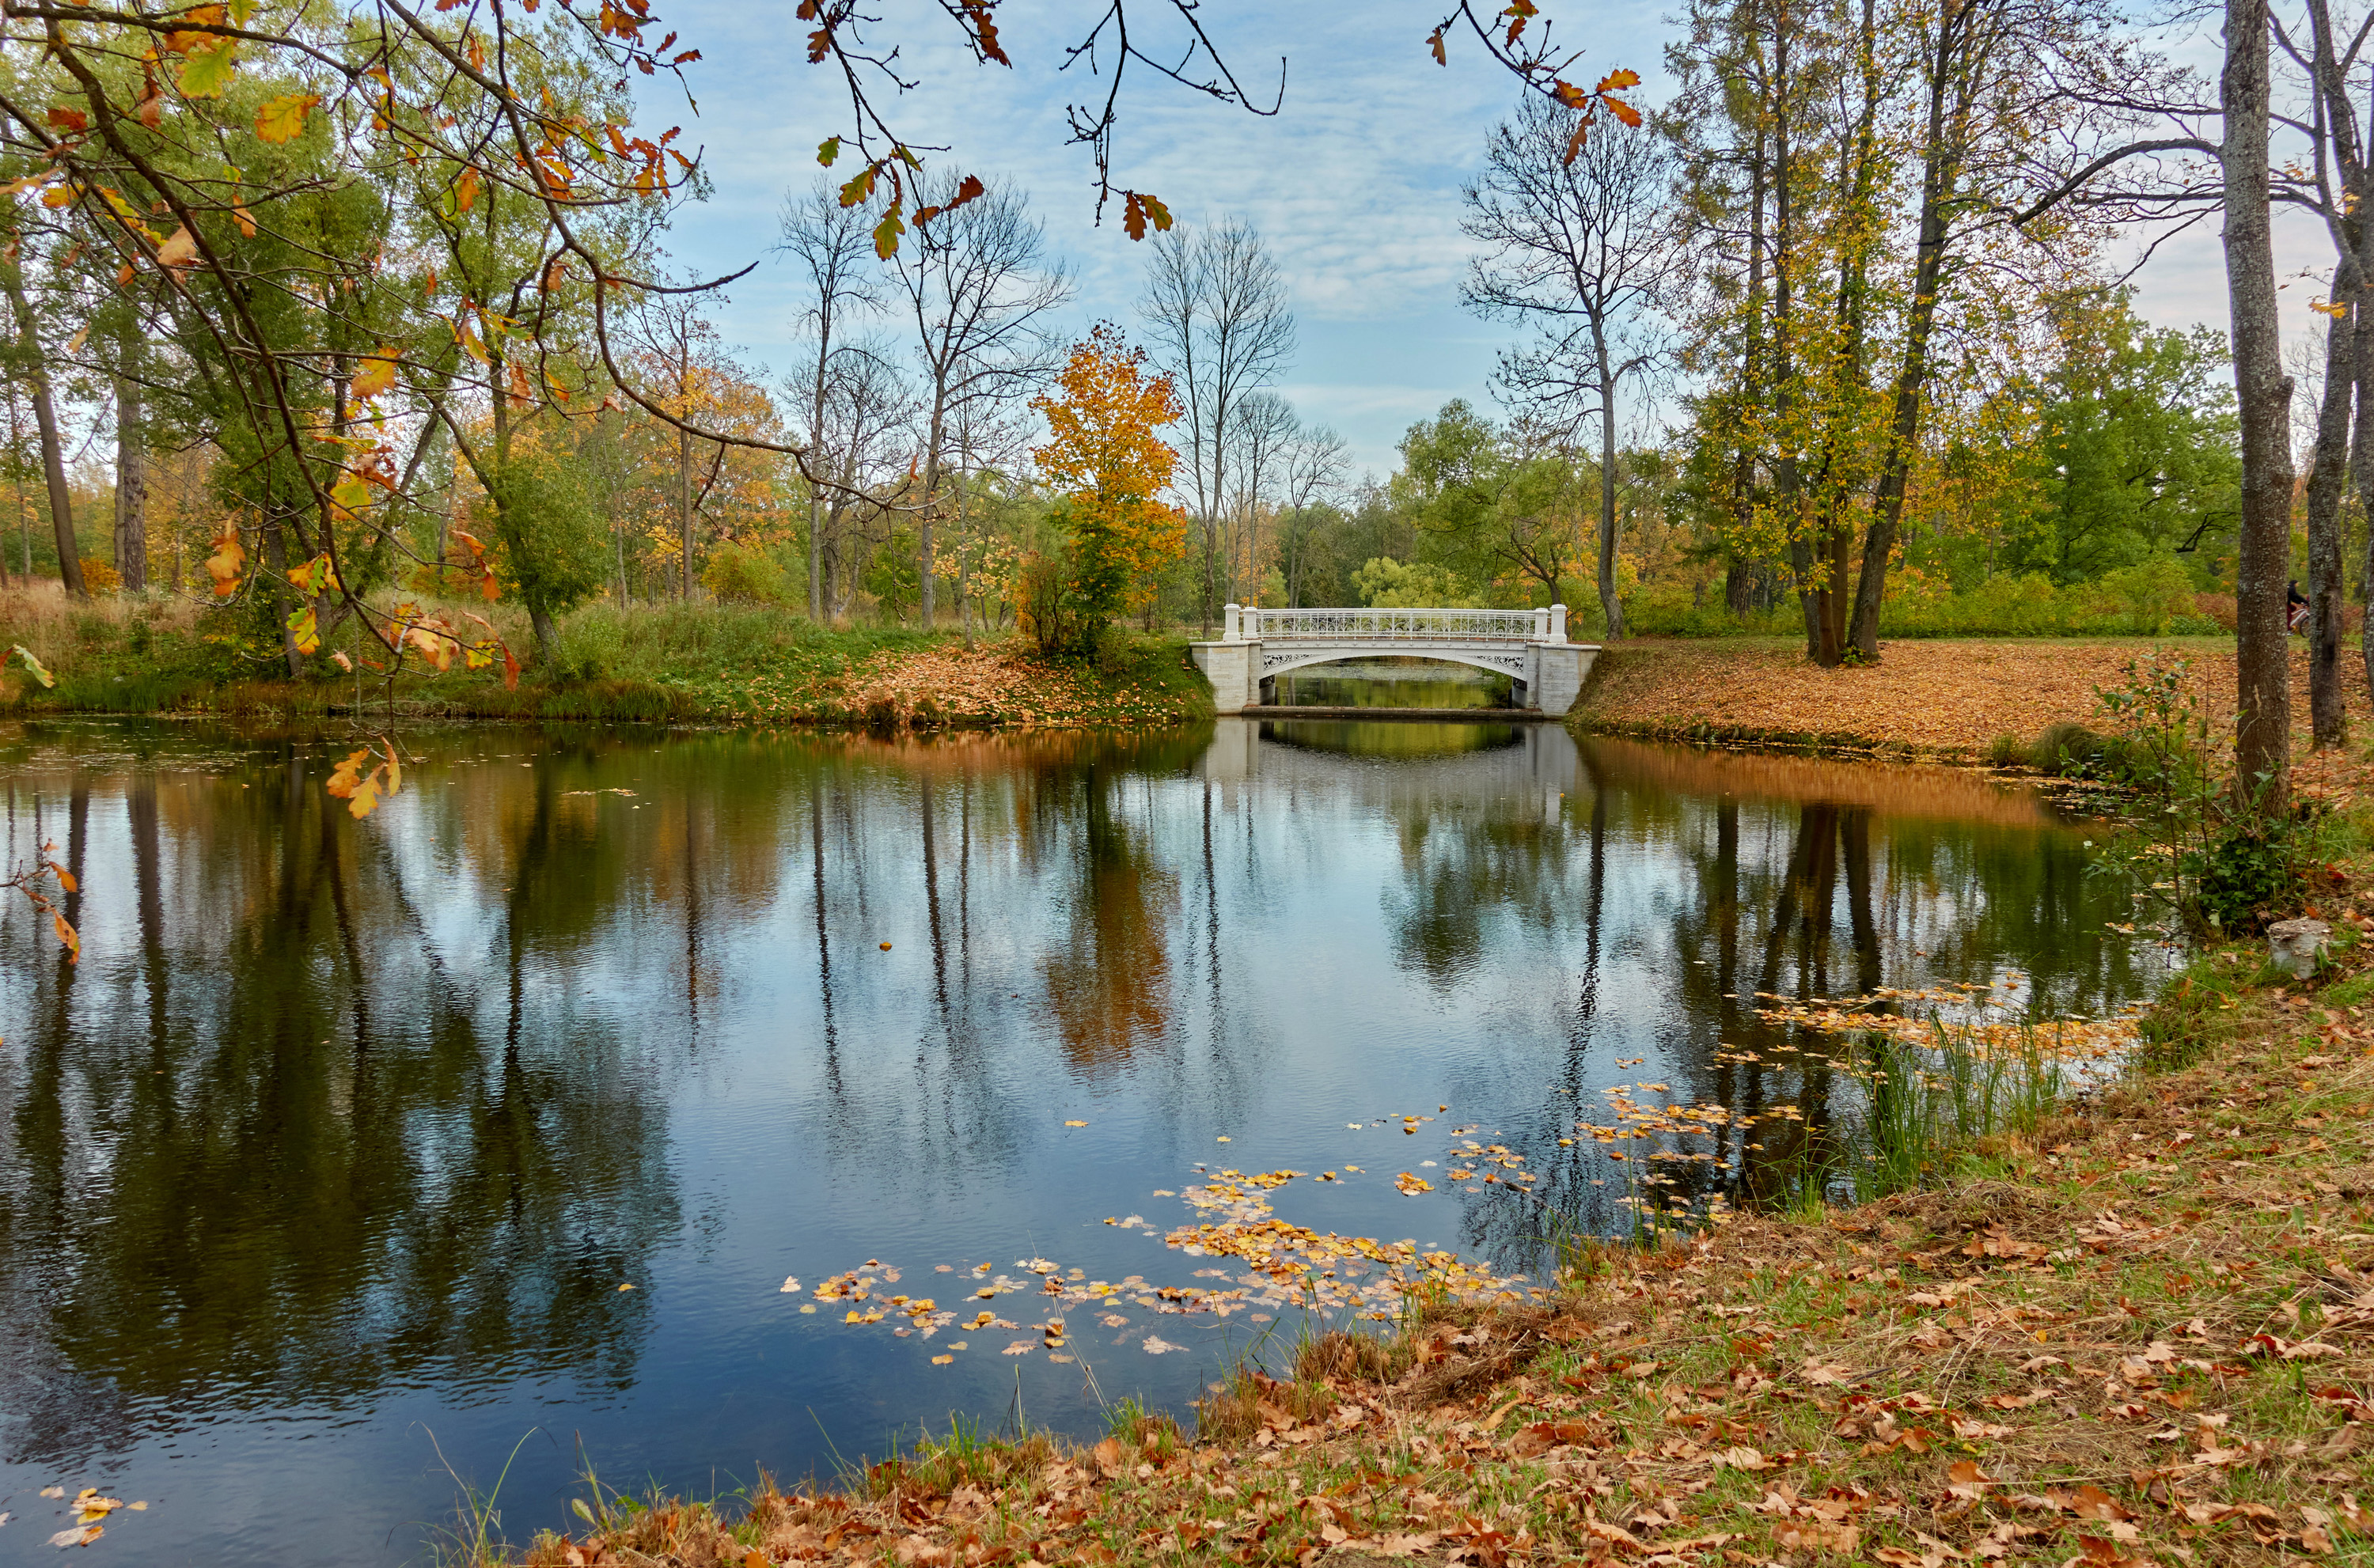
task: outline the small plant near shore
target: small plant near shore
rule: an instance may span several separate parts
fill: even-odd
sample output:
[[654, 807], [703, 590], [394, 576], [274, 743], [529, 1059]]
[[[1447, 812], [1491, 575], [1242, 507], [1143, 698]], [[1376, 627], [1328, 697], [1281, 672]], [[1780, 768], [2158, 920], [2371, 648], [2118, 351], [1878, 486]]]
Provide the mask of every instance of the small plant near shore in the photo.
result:
[[2122, 826], [2097, 847], [2096, 869], [2128, 884], [2137, 902], [2194, 939], [2249, 931], [2298, 905], [2311, 869], [2331, 857], [2334, 824], [2312, 802], [2267, 810], [2268, 780], [2235, 780], [2223, 765], [2227, 748], [2215, 744], [2185, 656], [2160, 650], [2126, 662], [2123, 684], [2096, 692], [2102, 710], [2117, 723], [2121, 762], [2108, 776], [2133, 790], [2136, 800]]

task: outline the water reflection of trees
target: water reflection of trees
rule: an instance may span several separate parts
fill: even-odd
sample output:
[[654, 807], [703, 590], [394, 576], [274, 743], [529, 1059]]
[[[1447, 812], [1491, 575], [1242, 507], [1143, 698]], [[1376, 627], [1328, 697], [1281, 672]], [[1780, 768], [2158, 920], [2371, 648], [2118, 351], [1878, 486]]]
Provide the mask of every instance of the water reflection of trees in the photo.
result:
[[[0, 1004], [11, 1049], [0, 1055], [0, 1408], [21, 1413], [18, 1451], [53, 1453], [149, 1422], [206, 1382], [210, 1401], [336, 1403], [393, 1384], [563, 1375], [625, 1381], [641, 1348], [650, 1296], [616, 1288], [680, 1226], [665, 1122], [668, 1091], [722, 1030], [781, 1030], [783, 1060], [815, 1067], [814, 1098], [780, 1134], [876, 1208], [909, 1209], [1010, 1176], [1048, 1126], [1048, 1068], [1099, 1086], [1127, 1075], [1158, 1129], [1263, 1095], [1265, 1018], [1229, 995], [1240, 919], [1296, 854], [1334, 854], [1345, 785], [1393, 830], [1382, 930], [1399, 965], [1440, 996], [1472, 984], [1481, 960], [1544, 964], [1566, 988], [1546, 1017], [1557, 1092], [1495, 1136], [1529, 1155], [1540, 1192], [1474, 1204], [1470, 1244], [1509, 1260], [1545, 1230], [1545, 1205], [1597, 1230], [1621, 1227], [1623, 1182], [1592, 1144], [1558, 1145], [1577, 1117], [1602, 1121], [1616, 1029], [1647, 1030], [1677, 1098], [1799, 1115], [1712, 1141], [1721, 1162], [1666, 1166], [1686, 1194], [1774, 1191], [1842, 1116], [1843, 1090], [1824, 1063], [1778, 1049], [1815, 1043], [1757, 1016], [1756, 994], [1851, 995], [1922, 965], [1941, 978], [2011, 963], [2062, 1006], [2085, 1006], [2132, 984], [2065, 839], [2005, 816], [1917, 817], [1757, 772], [1762, 793], [1732, 795], [1592, 743], [1563, 800], [1515, 744], [1378, 762], [1294, 748], [1297, 764], [1252, 788], [1187, 778], [1205, 736], [953, 736], [923, 743], [693, 734], [653, 745], [605, 733], [486, 737], [440, 739], [398, 804], [359, 829], [319, 789], [332, 746], [251, 741], [217, 773], [49, 743], [18, 756], [8, 820], [18, 855], [51, 836], [84, 880], [85, 965], [63, 967], [18, 910], [0, 915], [0, 954], [37, 980]], [[816, 1039], [747, 1003], [815, 987]]]
[[[103, 778], [71, 764], [18, 790], [64, 793], [88, 899], [117, 895], [93, 928], [81, 970], [42, 971], [8, 1093], [9, 1143], [0, 1174], [0, 1298], [14, 1342], [0, 1403], [17, 1417], [9, 1446], [18, 1458], [63, 1454], [162, 1420], [180, 1403], [335, 1405], [389, 1384], [432, 1376], [451, 1387], [563, 1372], [616, 1384], [629, 1379], [645, 1302], [617, 1287], [676, 1222], [662, 1114], [615, 1030], [577, 1012], [540, 971], [538, 948], [567, 941], [617, 860], [557, 810], [570, 759], [553, 758], [505, 802], [508, 895], [476, 923], [497, 961], [442, 939], [386, 837], [359, 833], [321, 790], [321, 759], [290, 742], [223, 776], [157, 773], [140, 759]], [[6, 932], [12, 960], [38, 950], [37, 932]]]
[[[1774, 800], [1705, 789], [1713, 778], [1675, 779], [1670, 753], [1586, 743], [1582, 761], [1592, 791], [1568, 802], [1564, 833], [1590, 868], [1579, 888], [1567, 870], [1573, 851], [1515, 857], [1499, 848], [1510, 827], [1492, 813], [1440, 813], [1404, 833], [1425, 845], [1410, 907], [1463, 934], [1500, 900], [1538, 924], [1550, 898], [1578, 984], [1568, 1051], [1542, 1110], [1500, 1135], [1540, 1179], [1531, 1193], [1480, 1188], [1466, 1219], [1469, 1245], [1501, 1260], [1542, 1257], [1544, 1238], [1562, 1229], [1621, 1234], [1637, 1221], [1626, 1197], [1699, 1208], [1716, 1193], [1732, 1202], [1768, 1202], [1860, 1155], [1846, 1142], [1859, 1107], [1857, 1081], [1840, 1067], [1837, 1039], [1762, 1016], [1772, 1001], [1863, 998], [1886, 985], [1937, 984], [2020, 971], [2039, 1011], [2094, 1012], [2134, 993], [2139, 980], [2129, 947], [2102, 934], [2115, 912], [2083, 875], [2083, 849], [2021, 799], [1952, 817], [1883, 812], [1884, 787], [1864, 776], [1844, 803], [1773, 767]], [[1599, 1086], [1653, 1076], [1671, 1090], [1644, 1099], [1723, 1107], [1710, 1136], [1665, 1141], [1664, 1151], [1707, 1157], [1614, 1163], [1588, 1138], [1562, 1147], [1576, 1120], [1608, 1123]], [[1619, 1073], [1604, 1051], [1592, 1060], [1596, 1000], [1610, 943], [1632, 950], [1670, 996], [1649, 1063]], [[1625, 860], [1637, 874], [1610, 891], [1610, 848], [1646, 842], [1669, 853]], [[1478, 861], [1493, 864], [1508, 886], [1442, 874]], [[1463, 947], [1434, 938], [1440, 951], [1456, 960]]]

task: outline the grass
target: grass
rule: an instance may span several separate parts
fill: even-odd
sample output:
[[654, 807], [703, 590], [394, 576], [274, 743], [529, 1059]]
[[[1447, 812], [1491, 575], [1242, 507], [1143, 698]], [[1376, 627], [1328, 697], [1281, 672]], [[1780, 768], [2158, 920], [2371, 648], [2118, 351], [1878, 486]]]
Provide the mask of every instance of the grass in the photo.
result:
[[[17, 658], [0, 683], [0, 707], [21, 712], [199, 712], [288, 716], [383, 712], [393, 720], [426, 717], [659, 723], [708, 722], [915, 728], [1167, 723], [1209, 717], [1209, 693], [1179, 639], [1120, 633], [1103, 658], [1090, 664], [1050, 663], [1012, 637], [967, 644], [958, 633], [896, 627], [829, 628], [774, 607], [717, 603], [624, 607], [597, 601], [564, 618], [551, 663], [536, 664], [523, 613], [510, 604], [426, 605], [433, 613], [484, 612], [526, 668], [515, 690], [496, 671], [406, 672], [391, 684], [363, 669], [342, 674], [321, 657], [319, 675], [290, 680], [276, 644], [229, 613], [170, 597], [72, 604], [52, 585], [0, 592], [0, 649], [21, 644], [57, 679], [45, 689]], [[331, 647], [362, 666], [384, 655], [350, 623], [331, 637]]]

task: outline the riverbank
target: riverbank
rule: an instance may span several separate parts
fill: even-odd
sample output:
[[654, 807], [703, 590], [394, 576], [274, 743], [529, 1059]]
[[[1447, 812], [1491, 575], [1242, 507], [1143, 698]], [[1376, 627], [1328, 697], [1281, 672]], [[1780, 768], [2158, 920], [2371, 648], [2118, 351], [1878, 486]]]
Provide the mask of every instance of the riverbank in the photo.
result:
[[[1636, 640], [1617, 644], [1600, 657], [1577, 712], [1582, 729], [1651, 738], [1972, 763], [1996, 756], [2004, 742], [2024, 749], [2054, 723], [2100, 724], [2095, 690], [2123, 685], [2123, 665], [2155, 648], [2171, 648], [2191, 657], [2205, 709], [2215, 720], [2230, 715], [2235, 698], [2234, 649], [2231, 638], [2094, 638], [1891, 641], [1877, 666], [1822, 670], [1806, 662], [1800, 639]], [[2294, 639], [2294, 715], [2304, 729], [2307, 711], [2307, 650]], [[2345, 682], [2351, 723], [2361, 729], [2374, 717], [2360, 679]]]
[[760, 1487], [707, 1504], [590, 1492], [575, 1535], [462, 1554], [476, 1563], [763, 1565], [814, 1561], [939, 1565], [1225, 1561], [1370, 1568], [1381, 1561], [1504, 1564], [1569, 1560], [1653, 1564], [2053, 1562], [2105, 1568], [2374, 1558], [2374, 885], [2366, 861], [2320, 906], [2342, 940], [2331, 971], [2304, 985], [2262, 968], [2257, 942], [2203, 952], [2143, 1022], [2144, 1044], [2120, 1078], [1936, 1159], [1930, 1186], [1856, 1208], [1749, 1216], [1651, 1248], [1584, 1246], [1553, 1297], [1522, 1308], [1428, 1304], [1389, 1341], [1323, 1339], [1213, 1392], [1192, 1441], [1169, 1422], [1122, 1406], [1099, 1443], [991, 1443], [959, 1433], [823, 1488]]
[[[548, 667], [530, 662], [514, 689], [496, 669], [422, 671], [417, 661], [391, 684], [362, 670], [291, 681], [272, 645], [250, 647], [227, 618], [183, 601], [160, 600], [69, 605], [53, 590], [0, 591], [0, 648], [25, 647], [56, 681], [47, 688], [12, 654], [0, 682], [0, 711], [17, 715], [93, 712], [290, 716], [389, 713], [405, 718], [944, 728], [1172, 725], [1210, 717], [1209, 689], [1186, 660], [1184, 638], [1120, 634], [1106, 658], [1091, 665], [1048, 661], [1011, 632], [970, 642], [955, 631], [818, 627], [802, 616], [768, 607], [714, 604], [582, 608], [564, 621], [557, 656]], [[508, 645], [523, 654], [533, 644], [522, 614], [505, 605], [491, 616]], [[378, 655], [348, 628], [334, 642], [359, 665]]]

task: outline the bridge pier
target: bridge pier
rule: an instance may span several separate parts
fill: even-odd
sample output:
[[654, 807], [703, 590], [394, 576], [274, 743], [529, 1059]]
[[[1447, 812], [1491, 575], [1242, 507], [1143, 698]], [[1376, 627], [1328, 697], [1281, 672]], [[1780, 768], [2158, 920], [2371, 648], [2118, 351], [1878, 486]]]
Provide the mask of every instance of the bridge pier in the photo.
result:
[[1352, 658], [1396, 655], [1468, 665], [1510, 676], [1519, 708], [1551, 717], [1564, 717], [1578, 700], [1599, 647], [1568, 642], [1564, 604], [1531, 612], [1349, 609], [1265, 611], [1227, 605], [1221, 639], [1190, 644], [1192, 659], [1212, 686], [1216, 710], [1224, 715], [1257, 712], [1275, 704], [1275, 676], [1299, 667]]

